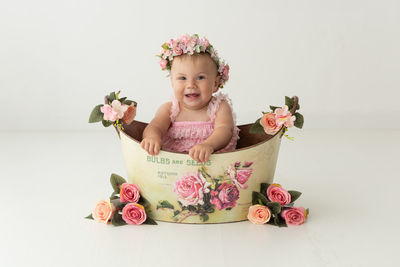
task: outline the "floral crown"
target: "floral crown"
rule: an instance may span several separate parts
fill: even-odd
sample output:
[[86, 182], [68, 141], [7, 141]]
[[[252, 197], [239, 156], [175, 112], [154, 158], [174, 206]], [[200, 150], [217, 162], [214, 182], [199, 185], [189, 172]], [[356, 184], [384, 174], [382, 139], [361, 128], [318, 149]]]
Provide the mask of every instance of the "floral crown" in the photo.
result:
[[198, 34], [191, 35], [186, 34], [176, 39], [171, 39], [170, 42], [162, 44], [159, 56], [157, 55], [160, 59], [159, 63], [162, 69], [170, 71], [173, 58], [185, 54], [192, 55], [195, 53], [208, 53], [216, 64], [220, 78], [219, 88], [223, 88], [223, 86], [229, 78], [229, 65], [223, 60], [219, 57], [217, 52], [209, 42], [207, 37], [199, 38]]

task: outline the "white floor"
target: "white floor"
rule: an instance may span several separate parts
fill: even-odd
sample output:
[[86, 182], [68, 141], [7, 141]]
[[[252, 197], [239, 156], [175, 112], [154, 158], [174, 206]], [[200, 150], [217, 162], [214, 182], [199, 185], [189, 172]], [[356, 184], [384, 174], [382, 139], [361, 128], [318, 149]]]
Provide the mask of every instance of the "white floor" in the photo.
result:
[[174, 266], [393, 266], [399, 266], [398, 252], [400, 248], [400, 217], [399, 206], [400, 177], [399, 172], [400, 130], [289, 130], [289, 135], [296, 137], [294, 142], [283, 138], [276, 173], [275, 180], [287, 188], [304, 192], [296, 204], [310, 208], [310, 216], [305, 224], [297, 227], [279, 228], [268, 225], [259, 226], [246, 222], [210, 225], [188, 225], [159, 222], [158, 227], [149, 225], [114, 227], [96, 223], [82, 218], [89, 214], [96, 201], [109, 196], [112, 190], [109, 184], [109, 175], [114, 172], [124, 176], [125, 171], [118, 139], [113, 129], [103, 129], [99, 132], [84, 133], [68, 132], [0, 133], [0, 195], [1, 207], [0, 234], [0, 266]]

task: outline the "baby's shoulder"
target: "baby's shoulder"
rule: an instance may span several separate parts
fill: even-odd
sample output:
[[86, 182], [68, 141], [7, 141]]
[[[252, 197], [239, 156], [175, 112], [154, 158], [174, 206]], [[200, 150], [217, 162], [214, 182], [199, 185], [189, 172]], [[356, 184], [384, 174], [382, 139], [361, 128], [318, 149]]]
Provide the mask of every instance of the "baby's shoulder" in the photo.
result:
[[158, 110], [157, 111], [157, 115], [162, 115], [169, 116], [171, 112], [172, 102], [170, 101], [168, 102], [166, 102], [159, 106]]

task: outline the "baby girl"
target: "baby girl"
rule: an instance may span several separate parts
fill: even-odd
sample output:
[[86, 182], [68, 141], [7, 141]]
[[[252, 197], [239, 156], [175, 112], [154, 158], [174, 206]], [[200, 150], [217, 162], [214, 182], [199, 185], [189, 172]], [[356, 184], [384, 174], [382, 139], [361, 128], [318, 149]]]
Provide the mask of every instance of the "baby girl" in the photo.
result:
[[158, 155], [160, 150], [179, 152], [189, 152], [190, 157], [198, 162], [204, 163], [208, 161], [210, 155], [215, 152], [221, 152], [234, 151], [239, 137], [239, 130], [236, 124], [231, 102], [225, 94], [220, 93], [212, 95], [222, 88], [229, 77], [229, 66], [217, 56], [217, 52], [204, 36], [201, 40], [197, 34], [190, 36], [186, 34], [179, 38], [163, 44], [159, 57], [162, 70], [168, 70], [173, 90], [173, 95], [170, 102], [165, 103], [159, 107], [153, 119], [144, 130], [141, 145], [150, 155]]

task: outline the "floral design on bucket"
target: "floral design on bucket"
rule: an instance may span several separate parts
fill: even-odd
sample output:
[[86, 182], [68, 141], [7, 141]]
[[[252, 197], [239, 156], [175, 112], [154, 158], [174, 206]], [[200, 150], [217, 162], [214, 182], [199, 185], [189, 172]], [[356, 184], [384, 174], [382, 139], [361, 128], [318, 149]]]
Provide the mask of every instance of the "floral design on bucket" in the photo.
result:
[[104, 127], [109, 127], [111, 124], [120, 129], [123, 130], [123, 123], [127, 125], [132, 123], [136, 115], [136, 110], [137, 104], [135, 101], [129, 100], [125, 97], [121, 98], [119, 96], [120, 91], [116, 92], [118, 93], [112, 92], [107, 96], [105, 98], [105, 104], [101, 104], [94, 107], [90, 115], [89, 119], [89, 123], [93, 123], [101, 121]]
[[240, 193], [240, 189], [248, 189], [246, 182], [250, 179], [253, 169], [250, 168], [253, 162], [246, 162], [243, 164], [240, 162], [236, 162], [227, 167], [223, 174], [218, 176], [212, 176], [208, 173], [206, 168], [202, 166], [198, 168], [197, 172], [186, 173], [176, 180], [174, 187], [174, 191], [177, 196], [177, 202], [181, 208], [177, 208], [166, 200], [160, 200], [157, 209], [163, 209], [167, 211], [172, 211], [172, 218], [177, 222], [181, 222], [190, 216], [194, 216], [199, 215], [203, 223], [209, 219], [209, 214], [214, 213], [216, 209], [220, 210], [230, 210], [236, 206]]
[[284, 133], [288, 130], [287, 129], [294, 126], [298, 128], [302, 128], [304, 123], [304, 117], [300, 113], [296, 112], [300, 107], [297, 96], [290, 98], [287, 95], [285, 98], [285, 105], [282, 107], [270, 106], [271, 112], [262, 112], [263, 116], [256, 121], [252, 126], [249, 132], [254, 134], [258, 133], [262, 133], [264, 132], [269, 135], [274, 135], [282, 129], [282, 134], [289, 139], [292, 140], [294, 139]]
[[95, 206], [94, 211], [88, 216], [84, 218], [89, 219], [94, 219], [95, 221], [107, 224], [110, 223], [115, 226], [120, 226], [128, 224], [132, 225], [149, 224], [157, 224], [156, 222], [147, 216], [146, 211], [150, 205], [148, 201], [140, 195], [139, 187], [134, 184], [127, 183], [124, 178], [116, 174], [111, 174], [110, 181], [114, 191], [110, 197], [110, 201], [104, 200], [100, 200]]
[[294, 201], [300, 197], [301, 193], [297, 191], [284, 189], [280, 184], [275, 184], [261, 183], [260, 188], [260, 192], [252, 191], [252, 205], [249, 209], [248, 216], [249, 221], [255, 224], [270, 224], [282, 227], [287, 227], [287, 225], [299, 225], [304, 223], [309, 213], [309, 210], [302, 207], [294, 207]]

